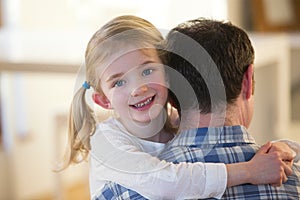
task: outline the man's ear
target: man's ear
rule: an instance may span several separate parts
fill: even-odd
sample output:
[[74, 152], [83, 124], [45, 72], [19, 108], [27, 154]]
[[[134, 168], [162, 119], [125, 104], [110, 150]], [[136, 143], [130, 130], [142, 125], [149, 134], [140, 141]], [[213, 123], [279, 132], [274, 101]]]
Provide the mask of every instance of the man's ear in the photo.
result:
[[96, 92], [94, 92], [92, 96], [94, 102], [102, 107], [102, 108], [107, 109], [112, 109], [111, 104], [109, 100], [104, 94]]
[[250, 64], [244, 74], [243, 79], [242, 87], [243, 93], [247, 100], [248, 99], [253, 95], [253, 83], [254, 85], [253, 81], [253, 77], [254, 73], [253, 64]]

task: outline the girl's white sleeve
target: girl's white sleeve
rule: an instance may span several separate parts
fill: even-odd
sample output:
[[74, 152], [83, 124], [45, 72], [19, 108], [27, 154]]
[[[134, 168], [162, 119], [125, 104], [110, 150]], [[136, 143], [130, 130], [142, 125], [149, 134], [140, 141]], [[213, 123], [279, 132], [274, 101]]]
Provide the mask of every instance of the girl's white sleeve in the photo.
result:
[[281, 140], [272, 141], [273, 143], [276, 142], [283, 142], [287, 144], [293, 151], [292, 153], [294, 154], [294, 162], [299, 162], [300, 158], [300, 143], [298, 143], [298, 142], [286, 139], [279, 139]]
[[92, 149], [90, 153], [91, 159], [97, 165], [93, 169], [93, 174], [102, 180], [115, 182], [127, 188], [135, 191], [149, 199], [188, 199], [207, 198], [212, 197], [217, 198], [221, 198], [226, 188], [227, 182], [227, 172], [225, 164], [221, 163], [216, 164], [210, 163], [183, 163], [175, 164], [161, 160], [144, 152], [129, 138], [124, 137], [119, 134], [113, 134], [111, 130], [106, 134], [95, 134], [91, 139], [91, 143]]

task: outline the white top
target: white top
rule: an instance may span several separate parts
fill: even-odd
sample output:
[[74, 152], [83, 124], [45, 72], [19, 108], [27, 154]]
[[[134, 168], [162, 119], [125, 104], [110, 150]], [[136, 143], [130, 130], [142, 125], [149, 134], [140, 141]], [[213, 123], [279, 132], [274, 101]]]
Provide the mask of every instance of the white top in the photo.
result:
[[95, 133], [91, 138], [90, 167], [90, 189], [92, 198], [99, 193], [107, 181], [115, 182], [137, 192], [145, 197], [149, 199], [186, 199], [207, 198], [212, 197], [217, 198], [221, 198], [227, 186], [227, 173], [225, 164], [221, 163], [182, 163], [176, 164], [160, 160], [156, 157], [161, 151], [166, 144], [153, 142], [140, 139], [130, 134], [118, 120], [111, 118], [98, 125]]

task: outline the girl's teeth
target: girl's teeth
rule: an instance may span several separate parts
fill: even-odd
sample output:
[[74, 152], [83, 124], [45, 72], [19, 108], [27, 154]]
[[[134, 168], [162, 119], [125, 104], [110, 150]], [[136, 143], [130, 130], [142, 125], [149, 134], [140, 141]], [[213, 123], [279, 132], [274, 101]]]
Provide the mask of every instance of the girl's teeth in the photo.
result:
[[144, 106], [149, 104], [152, 100], [152, 97], [146, 100], [146, 101], [135, 105], [135, 107], [140, 108]]

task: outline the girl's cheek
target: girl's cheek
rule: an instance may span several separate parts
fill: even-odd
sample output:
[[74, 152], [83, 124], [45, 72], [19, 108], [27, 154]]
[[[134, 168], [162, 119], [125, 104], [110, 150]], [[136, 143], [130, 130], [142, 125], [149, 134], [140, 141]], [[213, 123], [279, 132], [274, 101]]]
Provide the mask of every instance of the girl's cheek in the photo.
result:
[[130, 93], [129, 94], [125, 87], [124, 86], [124, 90], [122, 87], [122, 89], [114, 90], [114, 91], [110, 93], [110, 97], [112, 101], [124, 101], [129, 97]]
[[165, 78], [160, 78], [153, 81], [156, 85], [158, 85], [162, 87], [168, 87], [168, 84]]

